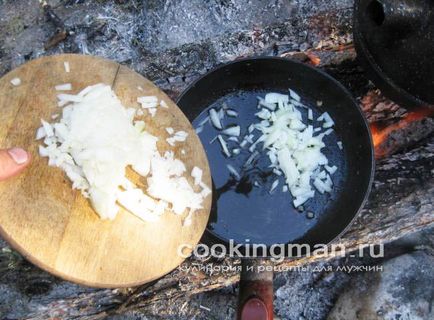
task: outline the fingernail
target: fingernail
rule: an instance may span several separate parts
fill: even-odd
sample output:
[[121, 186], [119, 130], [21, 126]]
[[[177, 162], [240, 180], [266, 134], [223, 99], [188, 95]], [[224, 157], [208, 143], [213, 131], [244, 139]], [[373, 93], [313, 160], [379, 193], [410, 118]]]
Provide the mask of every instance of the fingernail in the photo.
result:
[[26, 151], [20, 148], [12, 148], [8, 150], [8, 152], [9, 154], [16, 163], [16, 164], [20, 165], [25, 163], [28, 159], [28, 155]]

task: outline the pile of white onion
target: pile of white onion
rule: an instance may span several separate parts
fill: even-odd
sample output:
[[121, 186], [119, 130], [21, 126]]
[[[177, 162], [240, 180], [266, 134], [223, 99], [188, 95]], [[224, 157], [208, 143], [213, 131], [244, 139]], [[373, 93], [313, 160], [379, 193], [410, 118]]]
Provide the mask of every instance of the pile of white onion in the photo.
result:
[[[237, 125], [225, 129], [222, 123], [225, 116], [237, 117], [237, 112], [224, 105], [219, 110], [211, 109], [207, 118], [202, 121], [196, 129], [199, 134], [208, 121], [220, 132], [216, 137], [221, 146], [222, 152], [228, 159], [239, 155], [242, 149], [246, 149], [250, 153], [241, 170], [251, 167], [254, 160], [260, 157], [261, 153], [265, 152], [269, 159], [271, 167], [277, 179], [271, 184], [270, 193], [274, 192], [279, 183], [279, 177], [283, 174], [285, 183], [282, 188], [283, 192], [290, 191], [293, 197], [293, 203], [296, 208], [315, 196], [315, 189], [322, 194], [331, 192], [333, 187], [332, 175], [336, 172], [338, 166], [330, 166], [327, 158], [321, 151], [325, 146], [323, 138], [333, 132], [334, 122], [328, 113], [324, 113], [314, 121], [313, 116], [313, 111], [302, 103], [299, 94], [289, 89], [289, 94], [269, 93], [262, 97], [258, 97], [258, 111], [255, 115], [261, 121], [250, 125], [246, 129], [245, 135], [241, 138], [241, 128]], [[241, 175], [233, 165], [229, 163], [227, 165], [230, 175], [239, 180]], [[307, 119], [303, 120], [302, 114], [297, 107], [307, 108]], [[229, 148], [228, 140], [238, 142], [237, 146], [233, 149]], [[338, 141], [338, 146], [342, 150], [342, 143]], [[255, 136], [255, 130], [261, 134]], [[314, 124], [320, 125], [315, 128]]]
[[[89, 198], [94, 209], [102, 219], [115, 219], [120, 205], [143, 220], [154, 221], [167, 210], [171, 210], [176, 214], [182, 214], [189, 209], [189, 213], [185, 223], [191, 223], [191, 213], [201, 208], [203, 200], [211, 191], [202, 181], [202, 170], [194, 166], [192, 174], [194, 184], [190, 184], [186, 177], [186, 168], [183, 162], [175, 158], [173, 152], [169, 151], [162, 155], [157, 148], [158, 138], [148, 133], [144, 122], [133, 120], [140, 111], [148, 109], [153, 117], [158, 107], [167, 108], [167, 104], [153, 96], [139, 97], [138, 101], [143, 109], [125, 108], [110, 87], [104, 84], [97, 84], [86, 88], [76, 95], [62, 93], [58, 95], [59, 105], [62, 109], [59, 121], [52, 124], [42, 120], [42, 127], [37, 131], [36, 138], [43, 139], [45, 145], [40, 147], [40, 155], [49, 158], [49, 165], [61, 168], [72, 182], [72, 187], [81, 191], [84, 196]], [[125, 177], [126, 166], [131, 166], [138, 174], [147, 178], [147, 186], [146, 193]], [[189, 134], [183, 131], [178, 131], [173, 138], [176, 142], [184, 142]], [[58, 90], [71, 90], [71, 85], [66, 84], [55, 87]], [[54, 114], [53, 119], [58, 117]]]

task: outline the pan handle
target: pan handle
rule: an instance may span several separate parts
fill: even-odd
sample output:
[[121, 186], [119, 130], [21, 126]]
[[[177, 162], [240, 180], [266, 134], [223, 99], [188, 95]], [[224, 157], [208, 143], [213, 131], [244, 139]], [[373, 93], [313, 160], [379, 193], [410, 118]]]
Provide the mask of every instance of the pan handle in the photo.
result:
[[237, 320], [273, 320], [273, 274], [272, 267], [267, 259], [248, 259], [246, 258], [242, 260], [242, 266], [239, 288], [239, 297], [237, 315]]

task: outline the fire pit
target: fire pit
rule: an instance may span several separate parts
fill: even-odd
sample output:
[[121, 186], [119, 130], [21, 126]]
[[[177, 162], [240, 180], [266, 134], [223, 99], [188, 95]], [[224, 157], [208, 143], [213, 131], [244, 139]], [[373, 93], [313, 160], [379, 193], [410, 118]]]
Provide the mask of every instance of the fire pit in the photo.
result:
[[[369, 201], [357, 221], [340, 241], [349, 251], [358, 249], [360, 245], [387, 243], [421, 230], [427, 230], [434, 225], [433, 207], [434, 185], [434, 124], [432, 108], [407, 109], [385, 98], [367, 77], [357, 58], [352, 39], [353, 0], [328, 1], [312, 0], [286, 1], [250, 1], [248, 6], [241, 0], [207, 1], [193, 0], [170, 1], [99, 1], [69, 0], [65, 1], [0, 1], [0, 75], [28, 60], [43, 55], [71, 52], [99, 55], [116, 60], [134, 69], [152, 80], [175, 99], [189, 83], [214, 66], [237, 58], [257, 55], [278, 56], [297, 60], [321, 68], [336, 78], [353, 93], [371, 124], [377, 162], [376, 177]], [[111, 314], [121, 314], [138, 310], [144, 313], [167, 316], [181, 314], [190, 320], [197, 311], [198, 319], [211, 318], [210, 314], [226, 319], [224, 315], [196, 301], [196, 311], [188, 309], [188, 297], [207, 291], [226, 288], [230, 292], [238, 279], [237, 267], [240, 262], [228, 259], [202, 261], [191, 258], [178, 269], [156, 282], [137, 288], [125, 290], [98, 290], [82, 288], [57, 279], [32, 266], [0, 240], [0, 289], [0, 303], [11, 307], [0, 307], [0, 315], [5, 318], [26, 317], [38, 318], [87, 316], [93, 319]], [[286, 260], [277, 265], [282, 268], [297, 267], [325, 261], [321, 255], [309, 258]], [[236, 302], [229, 297], [228, 320], [232, 317]], [[341, 259], [330, 257], [330, 262], [343, 263]], [[24, 301], [28, 295], [33, 299], [31, 305]]]

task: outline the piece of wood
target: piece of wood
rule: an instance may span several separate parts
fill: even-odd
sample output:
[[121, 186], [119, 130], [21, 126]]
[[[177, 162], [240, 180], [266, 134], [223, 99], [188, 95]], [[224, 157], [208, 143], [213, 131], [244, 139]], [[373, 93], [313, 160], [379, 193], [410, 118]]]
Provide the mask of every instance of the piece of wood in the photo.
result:
[[[167, 103], [168, 109], [159, 107], [153, 119], [148, 113], [136, 119], [145, 121], [147, 131], [160, 138], [158, 145], [159, 151], [174, 150], [175, 156], [185, 163], [189, 173], [195, 165], [204, 170], [203, 182], [211, 186], [211, 178], [206, 156], [201, 144], [190, 123], [177, 106], [159, 89], [151, 82], [129, 69], [114, 62], [95, 57], [78, 55], [60, 55], [34, 60], [7, 74], [0, 81], [0, 146], [5, 147], [20, 146], [29, 151], [33, 159], [31, 165], [22, 175], [0, 184], [0, 233], [16, 249], [37, 266], [65, 279], [82, 284], [97, 287], [117, 287], [134, 286], [157, 279], [174, 269], [184, 260], [176, 251], [181, 244], [197, 244], [204, 230], [210, 213], [211, 195], [205, 199], [203, 209], [194, 214], [192, 224], [184, 227], [183, 222], [188, 212], [177, 216], [168, 210], [157, 222], [144, 222], [122, 208], [114, 221], [101, 220], [80, 192], [71, 189], [71, 183], [61, 169], [47, 166], [47, 159], [38, 156], [38, 146], [43, 142], [35, 140], [35, 133], [40, 124], [41, 118], [51, 121], [51, 116], [62, 111], [57, 106], [55, 84], [72, 83], [73, 95], [87, 86], [102, 82], [111, 85], [124, 106], [138, 108], [137, 97], [148, 95], [156, 96]], [[172, 148], [164, 140], [169, 136], [165, 127], [188, 132], [188, 139]], [[21, 86], [13, 86], [9, 81], [16, 77], [21, 78]], [[64, 61], [69, 61], [71, 72], [67, 73], [64, 69]], [[193, 180], [188, 173], [189, 181]]]

